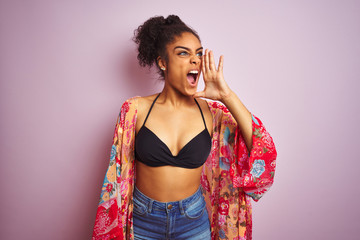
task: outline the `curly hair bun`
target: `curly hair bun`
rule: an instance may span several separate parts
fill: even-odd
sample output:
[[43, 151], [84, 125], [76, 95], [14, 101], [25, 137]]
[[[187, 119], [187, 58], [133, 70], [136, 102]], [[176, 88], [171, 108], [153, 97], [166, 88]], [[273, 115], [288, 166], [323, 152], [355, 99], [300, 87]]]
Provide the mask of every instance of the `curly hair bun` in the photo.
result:
[[142, 25], [139, 26], [135, 31], [135, 35], [134, 40], [137, 45], [138, 43], [138, 56], [139, 64], [144, 67], [145, 65], [152, 66], [153, 62], [158, 56], [157, 47], [158, 37], [161, 31], [161, 26], [165, 25], [166, 21], [165, 17], [160, 16], [158, 17], [153, 17], [148, 20]]
[[178, 16], [174, 15], [169, 15], [165, 20], [165, 24], [168, 25], [182, 24], [186, 25], [184, 23]]
[[[180, 36], [184, 32], [189, 32], [193, 34], [200, 40], [200, 39], [196, 32], [186, 25], [178, 16], [174, 15], [169, 15], [166, 19], [162, 16], [156, 16], [149, 19], [137, 28], [134, 32], [134, 36], [133, 40], [138, 46], [138, 56], [139, 64], [144, 67], [147, 66], [151, 67], [154, 63], [156, 64], [158, 56], [160, 56], [167, 60], [166, 51], [166, 45], [174, 41], [175, 37]], [[159, 69], [159, 73], [163, 76], [163, 72]]]

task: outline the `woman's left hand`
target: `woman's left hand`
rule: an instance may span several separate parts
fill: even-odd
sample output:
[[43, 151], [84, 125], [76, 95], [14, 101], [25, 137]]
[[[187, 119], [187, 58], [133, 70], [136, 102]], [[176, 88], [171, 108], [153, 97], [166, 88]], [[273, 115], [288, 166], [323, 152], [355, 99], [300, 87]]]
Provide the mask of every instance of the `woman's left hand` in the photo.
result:
[[203, 91], [194, 93], [194, 97], [204, 97], [209, 99], [222, 101], [227, 98], [231, 94], [231, 90], [226, 83], [223, 76], [223, 67], [224, 57], [220, 56], [219, 62], [218, 69], [216, 69], [213, 52], [206, 49], [205, 53], [202, 57], [202, 70], [203, 78], [205, 83], [205, 87]]

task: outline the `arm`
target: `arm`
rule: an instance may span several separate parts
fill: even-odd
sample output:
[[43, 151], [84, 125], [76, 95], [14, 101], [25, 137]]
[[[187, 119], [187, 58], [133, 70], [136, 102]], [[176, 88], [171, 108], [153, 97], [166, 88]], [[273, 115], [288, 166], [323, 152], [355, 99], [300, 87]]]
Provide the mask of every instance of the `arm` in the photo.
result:
[[250, 153], [247, 149], [240, 127], [228, 109], [223, 105], [217, 102], [210, 103], [211, 109], [215, 116], [215, 128], [218, 146], [217, 150], [219, 155], [211, 161], [217, 161], [211, 165], [216, 166], [218, 161], [220, 169], [227, 172], [233, 187], [238, 188], [257, 202], [269, 189], [273, 183], [275, 171], [277, 153], [272, 139], [270, 135], [266, 130], [260, 119], [251, 114], [251, 119], [252, 133], [251, 137], [252, 143]]
[[[220, 133], [222, 137], [220, 148], [220, 165], [225, 166], [224, 169], [229, 168], [231, 179], [234, 187], [239, 187], [257, 202], [265, 192], [269, 189], [273, 182], [275, 167], [276, 152], [274, 144], [271, 137], [267, 132], [261, 121], [249, 112], [236, 95], [228, 86], [225, 81], [223, 75], [223, 56], [220, 57], [218, 69], [216, 69], [213, 53], [206, 50], [202, 60], [202, 69], [205, 85], [204, 91], [196, 93], [194, 97], [204, 97], [220, 101], [224, 103], [226, 108], [222, 115], [220, 124], [221, 128]], [[228, 162], [230, 166], [226, 168]]]
[[229, 95], [225, 97], [221, 100], [225, 105], [228, 109], [236, 121], [239, 127], [244, 139], [248, 151], [250, 152], [252, 147], [252, 132], [253, 134], [252, 125], [252, 118], [251, 114], [240, 100], [238, 97], [234, 92], [230, 91]]
[[248, 151], [252, 150], [251, 149], [252, 143], [252, 119], [251, 114], [240, 100], [236, 94], [229, 88], [224, 79], [223, 74], [223, 56], [220, 57], [218, 69], [216, 69], [213, 52], [206, 49], [205, 54], [202, 58], [202, 71], [205, 84], [205, 88], [204, 91], [196, 93], [193, 97], [203, 97], [223, 102], [234, 118], [239, 126], [245, 141]]

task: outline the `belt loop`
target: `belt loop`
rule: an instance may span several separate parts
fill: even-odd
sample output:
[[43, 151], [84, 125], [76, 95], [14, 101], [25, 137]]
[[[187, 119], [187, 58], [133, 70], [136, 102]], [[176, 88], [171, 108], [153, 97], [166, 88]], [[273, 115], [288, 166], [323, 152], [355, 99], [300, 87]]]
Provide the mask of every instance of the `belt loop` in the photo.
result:
[[152, 209], [153, 201], [155, 200], [151, 199], [150, 200], [148, 208], [148, 212], [151, 213]]
[[184, 214], [183, 201], [181, 201], [183, 200], [179, 201], [179, 207], [181, 214], [181, 215], [185, 215]]

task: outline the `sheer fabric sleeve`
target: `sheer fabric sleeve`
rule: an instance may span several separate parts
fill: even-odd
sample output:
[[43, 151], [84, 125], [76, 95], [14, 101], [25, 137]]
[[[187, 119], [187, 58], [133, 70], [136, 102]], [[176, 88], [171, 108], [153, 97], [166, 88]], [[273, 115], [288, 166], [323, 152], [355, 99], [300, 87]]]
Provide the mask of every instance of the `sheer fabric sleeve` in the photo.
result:
[[122, 106], [115, 125], [115, 129], [111, 148], [109, 165], [106, 172], [101, 191], [99, 204], [97, 210], [95, 223], [93, 231], [93, 240], [108, 239], [124, 239], [122, 215], [122, 209], [121, 184], [122, 180], [121, 179], [122, 163], [126, 155], [124, 151], [126, 147], [126, 128], [128, 128], [126, 119], [128, 118], [129, 104], [128, 99]]
[[241, 187], [245, 193], [256, 201], [258, 201], [269, 189], [273, 185], [275, 171], [277, 154], [274, 143], [272, 138], [259, 118], [258, 118], [252, 114], [252, 147], [249, 153], [247, 149], [242, 135], [238, 126], [236, 126], [233, 147], [233, 153], [230, 173], [234, 187]]
[[276, 162], [275, 162], [277, 154], [273, 140], [269, 133], [266, 130], [261, 120], [252, 114], [252, 146], [250, 152], [248, 152], [244, 139], [241, 133], [240, 128], [229, 111], [224, 105], [217, 103], [213, 103], [213, 107], [215, 107], [219, 110], [221, 110], [221, 119], [218, 124], [219, 124], [221, 139], [219, 164], [220, 162], [220, 168], [229, 170], [231, 180], [233, 187], [241, 188], [245, 193], [256, 201], [258, 201], [269, 189], [273, 183], [275, 171]]

